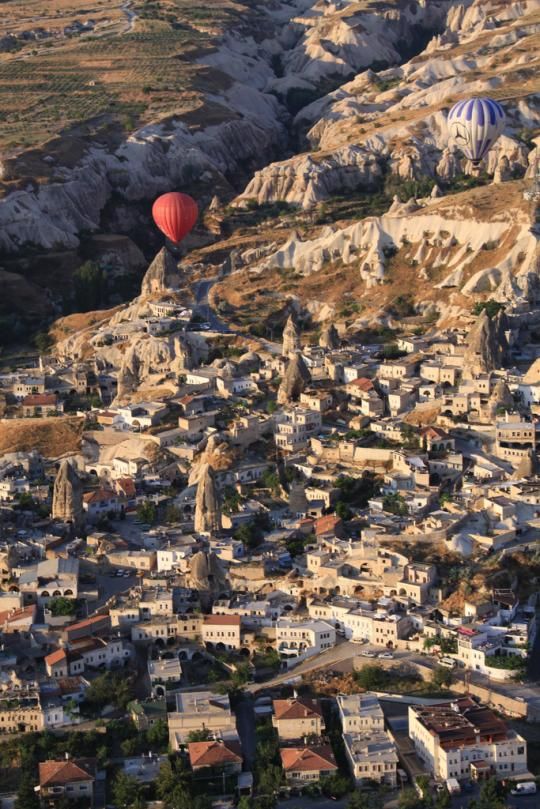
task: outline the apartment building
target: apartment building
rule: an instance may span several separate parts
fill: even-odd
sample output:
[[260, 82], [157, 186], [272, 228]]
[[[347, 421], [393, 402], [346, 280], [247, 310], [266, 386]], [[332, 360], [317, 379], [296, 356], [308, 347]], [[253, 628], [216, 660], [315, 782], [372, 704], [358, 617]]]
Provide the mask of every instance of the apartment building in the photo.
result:
[[30, 688], [24, 691], [11, 689], [2, 692], [0, 696], [0, 735], [11, 733], [21, 733], [33, 731], [41, 731], [44, 727], [43, 713], [37, 691]]
[[275, 426], [275, 442], [277, 447], [285, 452], [294, 452], [307, 446], [310, 437], [317, 433], [320, 429], [322, 424], [322, 417], [320, 412], [300, 407], [295, 408], [281, 413], [276, 417]]
[[530, 422], [522, 421], [520, 416], [507, 413], [504, 421], [500, 421], [496, 423], [495, 437], [495, 454], [500, 458], [508, 461], [515, 466], [525, 457], [527, 457], [531, 451], [534, 452], [536, 447], [536, 435], [535, 424]]
[[343, 624], [347, 635], [354, 640], [364, 640], [376, 645], [384, 646], [388, 648], [395, 647], [398, 640], [408, 637], [413, 628], [413, 622], [409, 615], [401, 613], [397, 614], [389, 614], [385, 612], [378, 612], [361, 609], [355, 609], [343, 617]]
[[202, 639], [204, 643], [211, 644], [216, 650], [223, 649], [231, 650], [241, 648], [241, 619], [239, 615], [208, 615], [204, 617], [201, 629]]
[[410, 705], [409, 710], [409, 735], [414, 744], [417, 753], [434, 776], [443, 779], [451, 778], [477, 780], [494, 775], [498, 777], [510, 777], [527, 772], [527, 743], [517, 732], [509, 728], [492, 710], [468, 697], [463, 697], [453, 701], [428, 706]]
[[398, 758], [396, 746], [390, 737], [386, 732], [374, 730], [356, 734], [344, 733], [343, 738], [345, 751], [354, 779], [357, 784], [367, 781], [373, 781], [393, 787], [397, 784], [397, 772]]
[[159, 645], [170, 645], [177, 640], [194, 640], [200, 637], [202, 622], [200, 616], [186, 616], [177, 615], [169, 617], [158, 617], [131, 624], [131, 641], [136, 642], [145, 642], [152, 641]]
[[377, 696], [367, 692], [363, 694], [338, 695], [336, 699], [342, 725], [343, 733], [356, 734], [375, 731], [380, 732], [384, 731], [384, 715]]

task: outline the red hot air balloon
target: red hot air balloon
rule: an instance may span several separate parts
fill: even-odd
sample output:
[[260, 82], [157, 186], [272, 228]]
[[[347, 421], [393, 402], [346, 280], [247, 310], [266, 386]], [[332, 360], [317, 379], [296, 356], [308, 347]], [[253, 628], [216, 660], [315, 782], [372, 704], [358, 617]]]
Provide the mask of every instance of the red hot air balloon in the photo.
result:
[[188, 195], [178, 192], [170, 192], [162, 195], [154, 202], [152, 209], [152, 216], [158, 228], [174, 243], [179, 243], [193, 228], [198, 216], [198, 208], [196, 202]]

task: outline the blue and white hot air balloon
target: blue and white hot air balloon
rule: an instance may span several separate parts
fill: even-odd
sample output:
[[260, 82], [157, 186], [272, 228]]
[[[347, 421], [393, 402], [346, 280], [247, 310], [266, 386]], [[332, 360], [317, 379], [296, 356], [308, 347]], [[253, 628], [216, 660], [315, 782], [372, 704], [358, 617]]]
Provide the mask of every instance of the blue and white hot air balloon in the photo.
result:
[[472, 98], [460, 101], [453, 106], [448, 115], [448, 126], [450, 136], [468, 159], [477, 167], [481, 161], [502, 133], [505, 123], [505, 112], [499, 103], [489, 98]]

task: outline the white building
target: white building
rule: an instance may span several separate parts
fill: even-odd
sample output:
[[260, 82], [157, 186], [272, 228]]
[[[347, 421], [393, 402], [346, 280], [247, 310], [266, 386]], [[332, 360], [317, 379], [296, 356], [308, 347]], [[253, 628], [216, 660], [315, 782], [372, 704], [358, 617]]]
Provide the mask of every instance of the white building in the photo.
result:
[[148, 660], [148, 670], [153, 696], [160, 698], [165, 696], [180, 685], [182, 674], [182, 668], [179, 658], [176, 656], [169, 659]]
[[284, 451], [289, 452], [293, 452], [307, 446], [309, 438], [315, 434], [320, 430], [322, 423], [322, 417], [320, 412], [299, 407], [285, 411], [276, 416], [275, 425], [275, 442], [277, 446]]
[[377, 696], [367, 692], [363, 694], [340, 695], [336, 698], [340, 716], [343, 732], [353, 734], [375, 731], [379, 732], [384, 731], [384, 715]]
[[298, 622], [281, 619], [276, 622], [276, 647], [282, 659], [289, 667], [309, 657], [320, 653], [334, 646], [336, 641], [336, 634], [335, 629], [331, 624], [321, 620]]
[[506, 723], [488, 708], [466, 696], [453, 701], [426, 706], [410, 705], [409, 710], [409, 735], [414, 744], [417, 753], [434, 776], [444, 780], [451, 778], [476, 780], [494, 775], [501, 778], [527, 773], [527, 743], [519, 734], [507, 727]]
[[398, 758], [396, 746], [390, 737], [386, 732], [373, 730], [359, 734], [344, 733], [343, 737], [346, 755], [354, 778], [357, 784], [367, 780], [374, 781], [394, 787], [397, 782], [397, 772]]

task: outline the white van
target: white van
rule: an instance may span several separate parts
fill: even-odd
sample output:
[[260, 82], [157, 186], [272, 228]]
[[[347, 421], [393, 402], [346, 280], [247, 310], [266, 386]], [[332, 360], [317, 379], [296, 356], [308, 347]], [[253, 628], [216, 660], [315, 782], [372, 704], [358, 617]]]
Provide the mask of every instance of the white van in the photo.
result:
[[511, 790], [511, 794], [515, 796], [518, 795], [523, 795], [536, 794], [537, 790], [536, 782], [532, 781], [526, 781], [515, 784], [517, 785]]
[[453, 669], [456, 665], [456, 661], [452, 658], [448, 657], [442, 657], [439, 661], [439, 665], [443, 666], [444, 667]]

